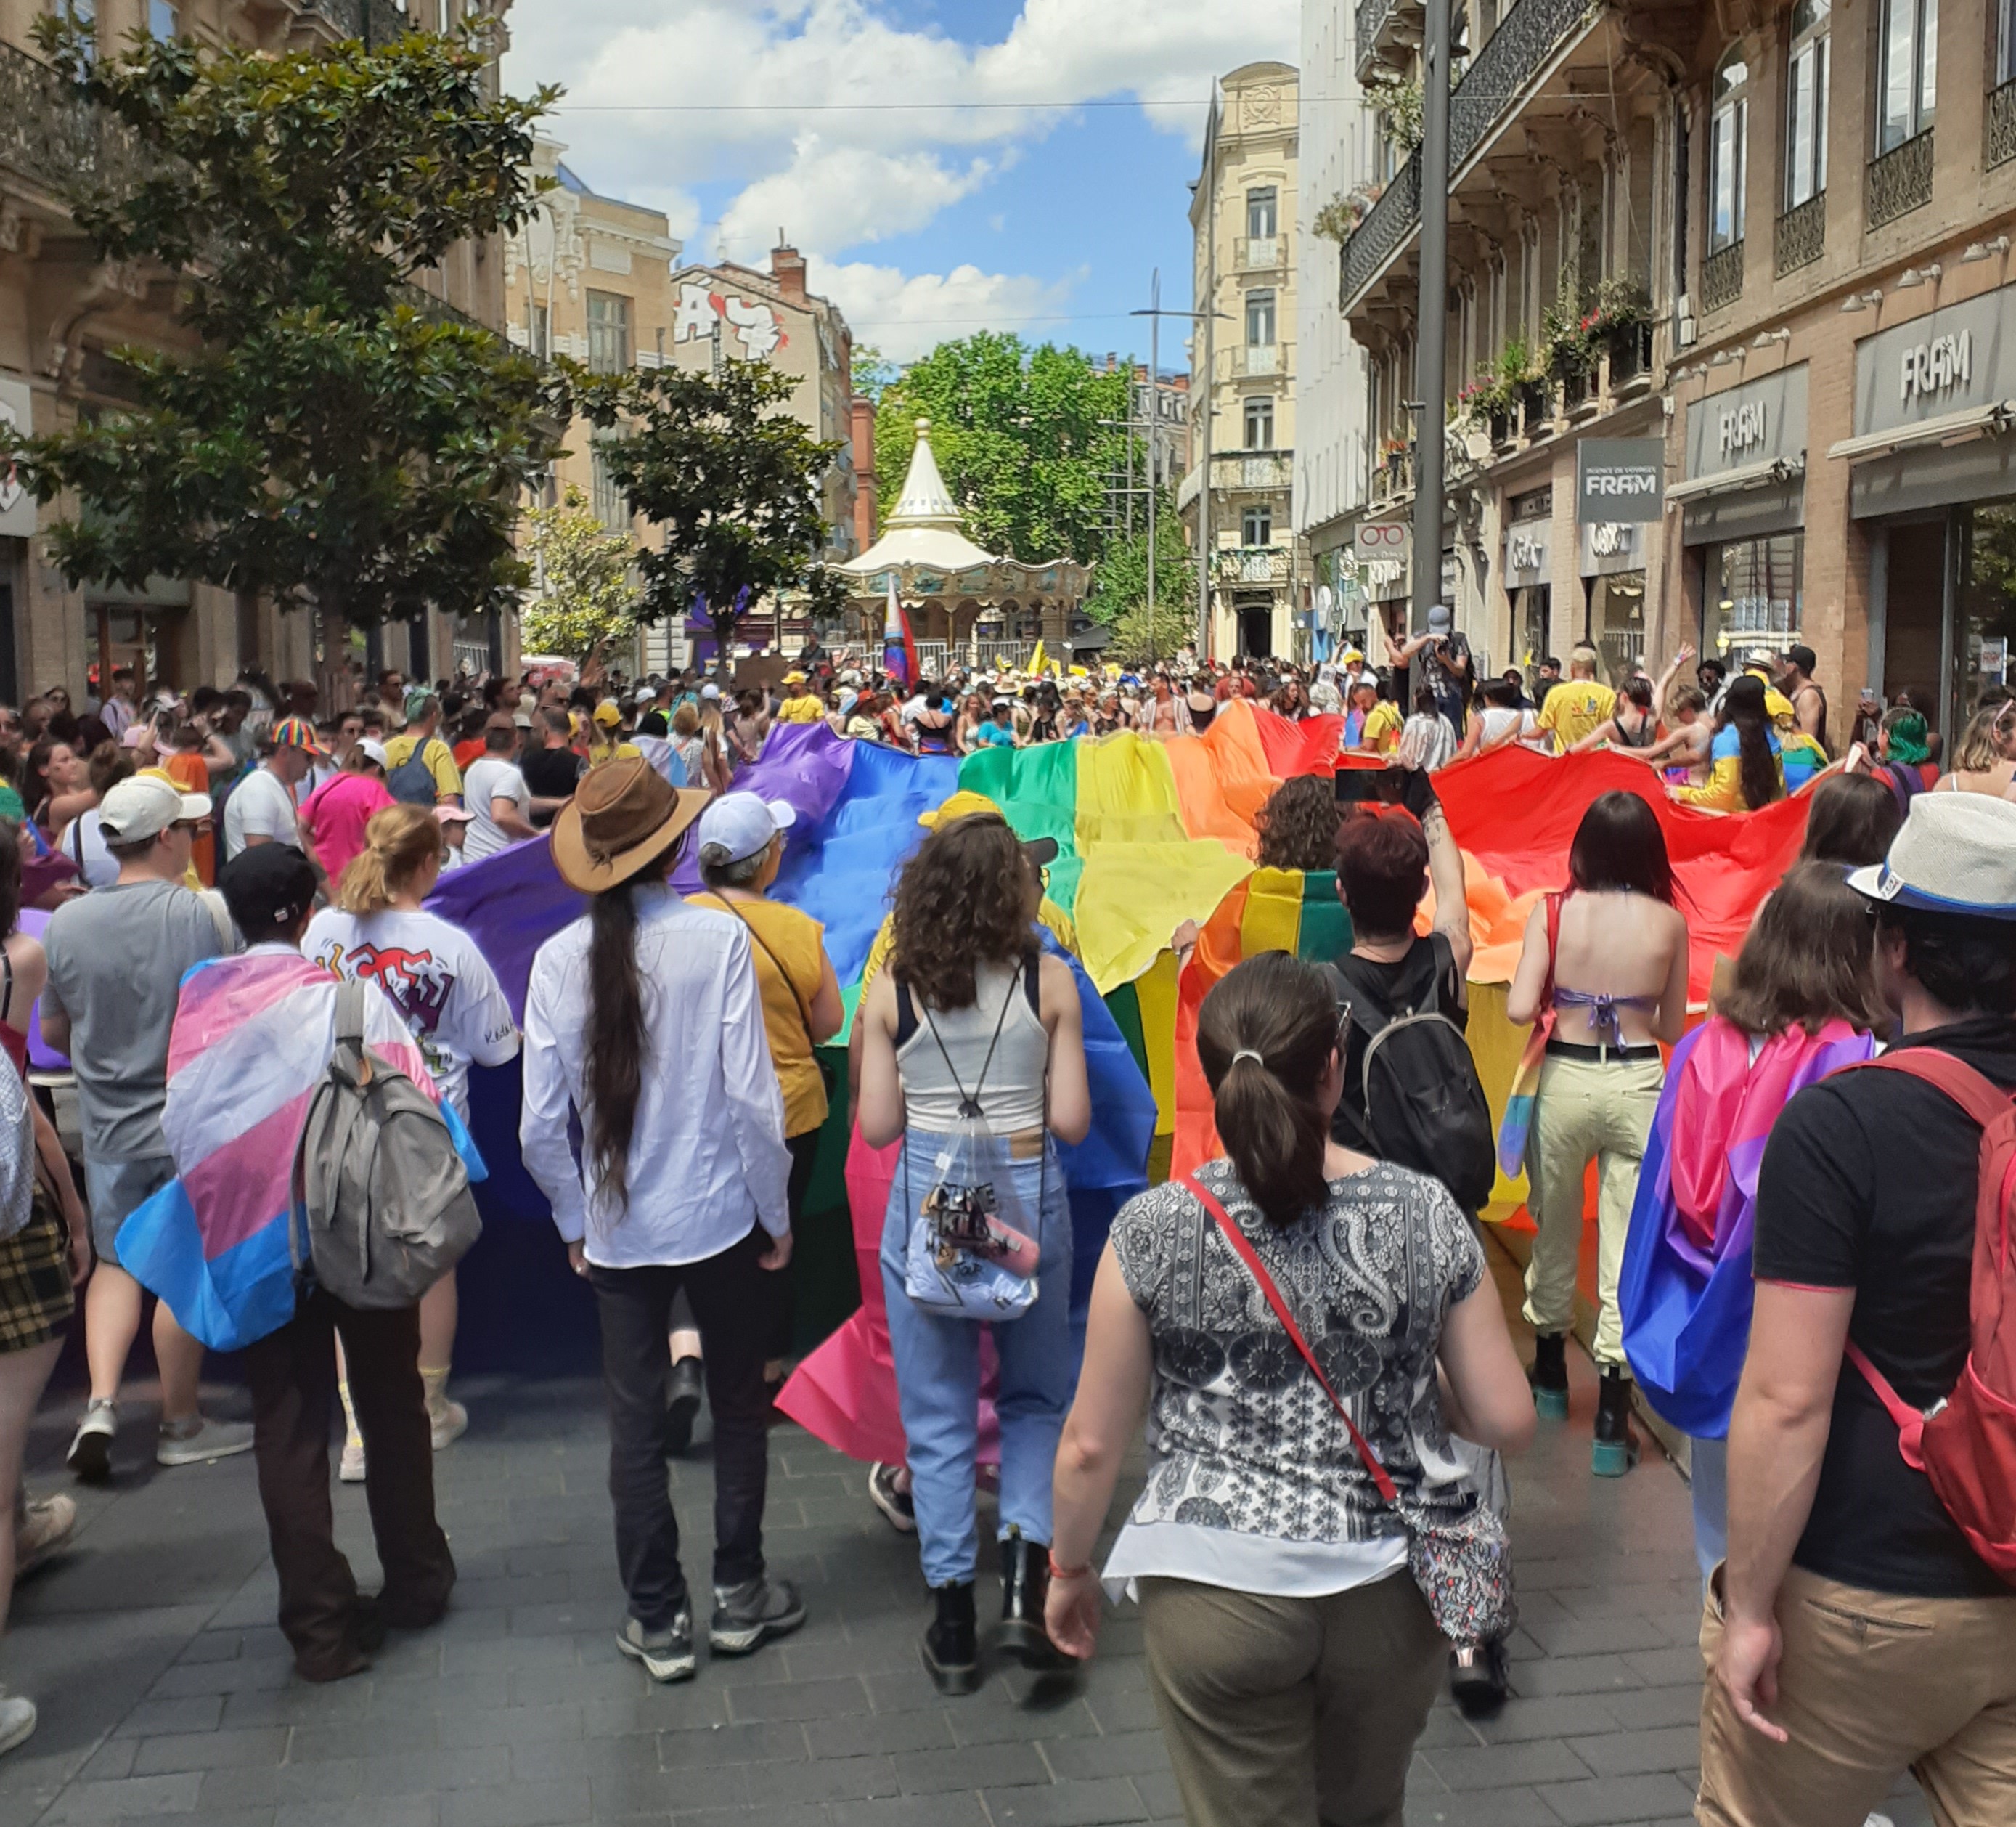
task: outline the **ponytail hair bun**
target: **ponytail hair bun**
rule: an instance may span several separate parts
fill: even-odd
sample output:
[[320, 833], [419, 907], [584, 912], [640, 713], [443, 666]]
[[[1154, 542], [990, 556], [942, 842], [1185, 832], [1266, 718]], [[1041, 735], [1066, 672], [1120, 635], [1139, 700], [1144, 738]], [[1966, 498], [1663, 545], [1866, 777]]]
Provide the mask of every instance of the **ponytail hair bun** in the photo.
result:
[[402, 804], [383, 808], [373, 816], [365, 827], [365, 845], [344, 868], [338, 888], [337, 905], [345, 912], [362, 915], [386, 910], [430, 863], [441, 859], [445, 847], [439, 823], [428, 808]]

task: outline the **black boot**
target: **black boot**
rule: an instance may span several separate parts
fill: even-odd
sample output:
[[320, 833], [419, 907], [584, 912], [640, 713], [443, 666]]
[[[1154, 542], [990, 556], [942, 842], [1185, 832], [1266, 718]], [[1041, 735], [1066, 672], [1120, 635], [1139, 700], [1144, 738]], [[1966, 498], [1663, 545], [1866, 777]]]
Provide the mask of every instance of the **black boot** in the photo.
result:
[[1467, 1644], [1452, 1649], [1450, 1654], [1450, 1686], [1459, 1708], [1467, 1717], [1489, 1717], [1495, 1715], [1504, 1705], [1509, 1693], [1509, 1663], [1503, 1638], [1478, 1644]]
[[974, 1584], [969, 1580], [934, 1589], [937, 1614], [922, 1640], [922, 1660], [941, 1693], [949, 1695], [970, 1694], [978, 1688], [980, 1675], [977, 1649], [977, 1632]]
[[1564, 1421], [1568, 1414], [1568, 1388], [1564, 1334], [1535, 1334], [1534, 1361], [1528, 1374], [1536, 1411], [1542, 1418]]
[[1004, 1653], [1018, 1656], [1026, 1668], [1040, 1671], [1054, 1671], [1068, 1666], [1068, 1662], [1048, 1637], [1045, 1619], [1048, 1581], [1048, 1548], [1027, 1540], [1012, 1526], [1009, 1535], [1000, 1541], [1003, 1612], [998, 1641]]
[[669, 1454], [683, 1454], [689, 1448], [704, 1393], [704, 1376], [701, 1360], [689, 1357], [674, 1361], [668, 1384], [666, 1439]]
[[1630, 1420], [1633, 1385], [1631, 1378], [1622, 1367], [1607, 1366], [1602, 1370], [1592, 1456], [1592, 1471], [1597, 1476], [1624, 1476], [1637, 1456], [1638, 1446]]

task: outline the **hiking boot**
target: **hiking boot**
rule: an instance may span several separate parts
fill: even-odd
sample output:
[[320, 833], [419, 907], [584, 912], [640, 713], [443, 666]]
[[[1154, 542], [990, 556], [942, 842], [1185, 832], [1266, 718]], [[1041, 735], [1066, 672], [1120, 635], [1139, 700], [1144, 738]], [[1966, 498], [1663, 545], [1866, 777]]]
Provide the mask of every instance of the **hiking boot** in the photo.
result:
[[16, 1507], [15, 1577], [16, 1581], [65, 1546], [75, 1526], [77, 1513], [74, 1500], [60, 1493], [41, 1500], [30, 1500], [24, 1497]]
[[1003, 1610], [997, 1641], [1004, 1653], [1018, 1656], [1026, 1669], [1052, 1673], [1071, 1664], [1048, 1636], [1045, 1620], [1048, 1583], [1048, 1547], [1028, 1541], [1013, 1526], [1000, 1543]]
[[0, 1755], [13, 1750], [27, 1740], [36, 1729], [38, 1714], [34, 1703], [25, 1698], [0, 1693]]
[[1495, 1715], [1504, 1705], [1509, 1693], [1508, 1660], [1503, 1638], [1453, 1648], [1450, 1655], [1450, 1688], [1459, 1708], [1467, 1717], [1488, 1717]]
[[904, 1534], [915, 1534], [916, 1527], [913, 1498], [909, 1490], [900, 1488], [896, 1482], [902, 1468], [886, 1462], [873, 1462], [869, 1476], [867, 1490], [870, 1501], [895, 1530]]
[[1592, 1454], [1592, 1471], [1595, 1476], [1609, 1477], [1624, 1476], [1638, 1455], [1638, 1444], [1630, 1422], [1633, 1382], [1622, 1367], [1607, 1366], [1602, 1370]]
[[671, 1454], [682, 1454], [690, 1445], [694, 1425], [700, 1407], [704, 1385], [702, 1360], [695, 1357], [678, 1359], [671, 1367], [668, 1402], [666, 1430], [667, 1451]]
[[1543, 1418], [1565, 1421], [1569, 1413], [1568, 1381], [1565, 1354], [1565, 1334], [1535, 1334], [1534, 1362], [1528, 1373], [1536, 1413]]
[[690, 1601], [682, 1599], [670, 1627], [649, 1631], [634, 1616], [628, 1618], [616, 1641], [620, 1653], [641, 1663], [650, 1678], [664, 1684], [690, 1679], [697, 1671], [697, 1657], [693, 1645]]
[[106, 1482], [110, 1472], [110, 1453], [117, 1429], [116, 1404], [111, 1399], [92, 1399], [81, 1419], [67, 1454], [67, 1465], [78, 1481], [92, 1485]]
[[715, 1654], [736, 1656], [751, 1653], [770, 1640], [790, 1634], [805, 1622], [806, 1610], [798, 1589], [790, 1580], [770, 1581], [760, 1575], [733, 1587], [715, 1587], [708, 1638], [711, 1648]]
[[180, 1422], [163, 1422], [160, 1425], [156, 1454], [157, 1463], [166, 1468], [209, 1462], [250, 1450], [254, 1443], [254, 1431], [250, 1423], [225, 1423], [207, 1420], [200, 1414]]
[[924, 1665], [942, 1695], [959, 1695], [972, 1694], [980, 1685], [974, 1584], [970, 1580], [934, 1588], [935, 1618], [923, 1638], [921, 1649]]

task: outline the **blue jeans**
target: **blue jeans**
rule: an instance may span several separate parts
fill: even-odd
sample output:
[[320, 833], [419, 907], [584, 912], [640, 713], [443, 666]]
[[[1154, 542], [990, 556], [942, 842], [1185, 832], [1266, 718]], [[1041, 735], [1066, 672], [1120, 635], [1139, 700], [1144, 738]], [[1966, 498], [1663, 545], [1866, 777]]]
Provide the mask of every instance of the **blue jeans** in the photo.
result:
[[1696, 1552], [1705, 1595], [1714, 1569], [1727, 1555], [1727, 1439], [1690, 1438], [1690, 1485]]
[[[904, 1256], [913, 1211], [932, 1184], [938, 1138], [920, 1131], [907, 1137], [893, 1182], [880, 1253], [923, 1573], [933, 1587], [973, 1580], [977, 1562], [974, 1484], [979, 1400], [979, 1323], [936, 1315], [915, 1305], [905, 1293]], [[995, 1180], [1012, 1180], [1025, 1213], [1035, 1213], [1042, 1182], [1038, 1299], [1021, 1316], [993, 1328], [1000, 1373], [995, 1404], [1000, 1432], [999, 1534], [1015, 1527], [1028, 1540], [1047, 1546], [1052, 1537], [1052, 1477], [1060, 1429], [1075, 1389], [1077, 1360], [1070, 1320], [1073, 1249], [1066, 1187], [1053, 1143], [1045, 1137], [1045, 1161], [998, 1162]]]

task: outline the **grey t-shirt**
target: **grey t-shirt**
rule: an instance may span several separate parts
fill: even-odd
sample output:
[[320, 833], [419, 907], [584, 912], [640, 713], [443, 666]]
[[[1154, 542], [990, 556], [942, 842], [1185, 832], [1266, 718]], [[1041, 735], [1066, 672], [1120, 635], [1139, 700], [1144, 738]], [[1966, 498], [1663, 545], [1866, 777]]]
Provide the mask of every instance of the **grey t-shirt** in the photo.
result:
[[70, 1055], [77, 1080], [85, 1151], [94, 1161], [155, 1159], [168, 1153], [160, 1123], [165, 1098], [166, 1063], [182, 977], [195, 964], [227, 950], [210, 905], [181, 885], [150, 881], [97, 889], [57, 909], [45, 933], [49, 975], [41, 1006], [70, 1018]]

